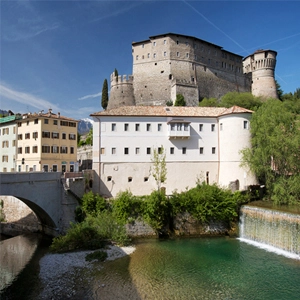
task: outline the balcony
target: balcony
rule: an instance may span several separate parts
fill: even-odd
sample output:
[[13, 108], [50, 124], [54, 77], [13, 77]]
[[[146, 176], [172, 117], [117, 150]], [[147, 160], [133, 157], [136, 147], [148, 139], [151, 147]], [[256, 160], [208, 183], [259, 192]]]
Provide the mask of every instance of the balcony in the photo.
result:
[[190, 122], [182, 120], [172, 120], [168, 122], [168, 135], [169, 139], [189, 139], [190, 137]]

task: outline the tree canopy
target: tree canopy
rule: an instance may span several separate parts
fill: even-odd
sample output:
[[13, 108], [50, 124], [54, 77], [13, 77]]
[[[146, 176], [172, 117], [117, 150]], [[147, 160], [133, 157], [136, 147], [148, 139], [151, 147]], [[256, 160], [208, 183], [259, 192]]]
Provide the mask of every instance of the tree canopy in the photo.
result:
[[176, 99], [174, 105], [175, 106], [186, 106], [186, 103], [183, 95], [182, 94], [178, 94], [176, 95]]
[[287, 108], [285, 104], [277, 99], [269, 99], [259, 107], [257, 111], [253, 114], [251, 121], [251, 141], [252, 147], [242, 150], [243, 164], [248, 166], [258, 177], [261, 184], [265, 184], [269, 192], [271, 198], [278, 203], [294, 203], [300, 200], [300, 181], [295, 179], [300, 177], [300, 155], [299, 151], [300, 141], [300, 125], [298, 116]]

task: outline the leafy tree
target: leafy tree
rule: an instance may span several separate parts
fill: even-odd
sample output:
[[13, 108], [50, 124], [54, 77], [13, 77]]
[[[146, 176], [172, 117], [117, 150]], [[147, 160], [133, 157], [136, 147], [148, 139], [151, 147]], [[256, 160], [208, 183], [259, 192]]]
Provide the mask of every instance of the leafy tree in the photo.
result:
[[165, 150], [162, 145], [161, 147], [157, 149], [153, 149], [153, 153], [151, 159], [151, 163], [152, 161], [153, 165], [150, 170], [151, 174], [154, 178], [156, 181], [158, 189], [159, 191], [161, 188], [161, 183], [165, 183], [167, 174], [166, 161], [166, 154]]
[[108, 86], [107, 79], [105, 79], [103, 83], [102, 94], [101, 106], [102, 106], [104, 110], [107, 108], [108, 102], [109, 101], [108, 94]]
[[91, 191], [89, 192], [84, 194], [82, 198], [82, 209], [85, 214], [88, 215], [96, 216], [98, 213], [103, 211], [107, 209], [108, 205], [105, 199], [100, 196], [98, 195], [100, 194], [95, 194]]
[[256, 111], [262, 104], [263, 103], [260, 98], [254, 96], [250, 93], [249, 93], [248, 93], [228, 92], [230, 93], [225, 94], [221, 99], [219, 106], [228, 108], [233, 106], [235, 105], [248, 109]]
[[204, 98], [199, 104], [200, 107], [226, 107], [228, 108], [236, 105], [247, 109], [255, 111], [262, 105], [263, 101], [258, 97], [253, 96], [251, 93], [247, 93], [229, 92], [222, 97], [220, 101], [219, 102], [217, 98]]
[[280, 84], [275, 80], [276, 85], [277, 95], [280, 101], [281, 100], [282, 102], [283, 98], [282, 99], [283, 96], [283, 90], [281, 88]]
[[261, 182], [265, 184], [271, 196], [278, 200], [280, 195], [285, 186], [289, 185], [290, 189], [285, 191], [288, 193], [294, 189], [290, 185], [295, 182], [292, 178], [300, 173], [300, 157], [299, 153], [300, 137], [300, 126], [297, 120], [297, 116], [287, 109], [285, 105], [280, 100], [274, 99], [269, 99], [253, 114], [251, 122], [251, 132], [252, 136], [251, 141], [252, 147], [242, 151], [243, 161], [243, 165], [248, 165], [253, 172], [257, 175]]
[[300, 88], [297, 88], [295, 92], [294, 91], [294, 96], [296, 99], [300, 99]]
[[204, 99], [200, 102], [199, 103], [199, 107], [217, 107], [219, 106], [218, 99], [216, 98], [202, 98]]
[[85, 143], [87, 145], [93, 145], [93, 128], [91, 128], [87, 135]]
[[186, 106], [186, 103], [183, 95], [179, 94], [178, 95], [177, 93], [175, 102], [174, 106]]

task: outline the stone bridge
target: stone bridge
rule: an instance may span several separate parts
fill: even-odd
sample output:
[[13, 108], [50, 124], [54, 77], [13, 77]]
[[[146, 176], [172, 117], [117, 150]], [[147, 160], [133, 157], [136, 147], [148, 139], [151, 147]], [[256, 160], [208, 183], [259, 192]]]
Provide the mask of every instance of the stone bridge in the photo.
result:
[[[62, 173], [54, 172], [32, 172], [28, 173], [0, 173], [0, 197], [7, 196], [13, 196], [26, 204], [36, 215], [40, 223], [40, 231], [48, 235], [55, 236], [64, 233], [70, 225], [70, 222], [75, 222], [75, 209], [78, 205], [78, 199], [82, 197], [85, 191], [85, 182], [83, 173], [66, 173], [62, 178]], [[68, 178], [67, 174], [71, 174], [72, 178]]]

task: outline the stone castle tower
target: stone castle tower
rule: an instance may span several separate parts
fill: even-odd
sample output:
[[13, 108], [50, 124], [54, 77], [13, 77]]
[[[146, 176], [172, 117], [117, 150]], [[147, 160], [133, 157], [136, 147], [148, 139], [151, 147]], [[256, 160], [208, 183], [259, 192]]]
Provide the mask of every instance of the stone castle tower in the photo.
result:
[[278, 98], [275, 80], [274, 75], [276, 63], [276, 58], [277, 52], [272, 50], [259, 50], [254, 53], [244, 58], [243, 65], [244, 70], [243, 70], [245, 74], [250, 74], [251, 76], [252, 87], [251, 91], [254, 96], [262, 96], [267, 98], [270, 97], [274, 98]]
[[133, 75], [115, 77], [113, 72], [111, 76], [111, 88], [108, 109], [126, 105], [165, 105], [170, 100], [174, 103], [177, 94], [182, 94], [188, 106], [197, 106], [201, 99], [213, 97], [219, 99], [228, 92], [251, 92], [256, 96], [272, 97], [277, 98], [274, 71], [276, 63], [276, 52], [271, 50], [260, 50], [245, 58], [241, 56], [225, 50], [221, 47], [203, 40], [189, 36], [171, 33], [160, 35], [152, 36], [147, 40], [132, 43], [133, 67]]
[[111, 90], [110, 91], [110, 97], [108, 103], [107, 109], [118, 108], [116, 107], [125, 106], [134, 106], [135, 104], [134, 96], [133, 83], [133, 76], [131, 75], [127, 77], [126, 75], [120, 76], [115, 76], [115, 73], [113, 72], [110, 77]]

